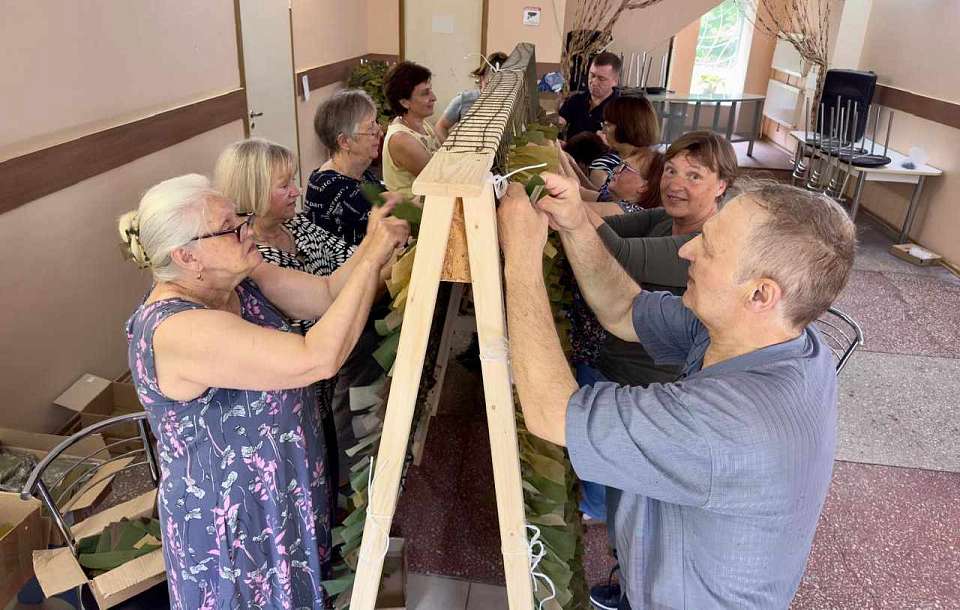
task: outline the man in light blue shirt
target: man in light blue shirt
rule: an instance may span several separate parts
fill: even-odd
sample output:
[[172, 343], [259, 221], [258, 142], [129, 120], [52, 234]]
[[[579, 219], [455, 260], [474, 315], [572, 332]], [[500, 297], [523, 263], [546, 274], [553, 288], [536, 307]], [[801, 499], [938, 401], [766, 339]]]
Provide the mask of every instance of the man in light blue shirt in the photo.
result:
[[[548, 196], [533, 207], [520, 189], [513, 188], [499, 206], [501, 242], [504, 251], [508, 322], [514, 376], [529, 431], [568, 448], [577, 475], [614, 488], [612, 527], [625, 595], [618, 608], [787, 608], [800, 581], [829, 484], [836, 440], [836, 383], [832, 356], [808, 324], [824, 312], [848, 280], [855, 247], [854, 226], [836, 202], [785, 185], [772, 185], [738, 197], [704, 225], [702, 233], [679, 251], [690, 263], [688, 290], [683, 298], [642, 291], [608, 253], [588, 220], [575, 181], [547, 174]], [[627, 341], [640, 341], [656, 361], [682, 365], [682, 377], [675, 382], [640, 388], [601, 383], [578, 389], [563, 357], [550, 314], [540, 264], [548, 220], [558, 231], [582, 292], [606, 330]]]

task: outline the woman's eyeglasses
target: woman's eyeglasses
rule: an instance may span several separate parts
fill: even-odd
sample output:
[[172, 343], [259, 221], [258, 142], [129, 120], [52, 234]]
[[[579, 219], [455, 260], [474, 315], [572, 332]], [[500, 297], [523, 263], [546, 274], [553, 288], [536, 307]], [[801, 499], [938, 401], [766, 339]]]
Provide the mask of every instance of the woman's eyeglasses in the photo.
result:
[[230, 234], [234, 234], [238, 242], [242, 241], [242, 230], [253, 222], [255, 215], [252, 213], [238, 213], [237, 216], [243, 221], [234, 228], [224, 230], [200, 235], [189, 240], [193, 241], [222, 236]]
[[625, 163], [622, 163], [614, 169], [613, 174], [614, 176], [618, 176], [625, 170], [640, 176], [641, 172]]
[[375, 136], [379, 137], [382, 133], [382, 129], [378, 123], [373, 131], [358, 131], [354, 133], [354, 136], [366, 135], [369, 136]]

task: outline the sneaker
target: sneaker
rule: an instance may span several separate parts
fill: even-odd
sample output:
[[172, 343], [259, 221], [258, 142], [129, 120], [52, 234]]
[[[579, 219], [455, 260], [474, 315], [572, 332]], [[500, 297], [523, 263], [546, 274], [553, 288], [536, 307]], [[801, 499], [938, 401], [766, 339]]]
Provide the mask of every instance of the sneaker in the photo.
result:
[[616, 583], [592, 586], [588, 597], [593, 608], [600, 610], [617, 610], [619, 606], [622, 593], [620, 585]]

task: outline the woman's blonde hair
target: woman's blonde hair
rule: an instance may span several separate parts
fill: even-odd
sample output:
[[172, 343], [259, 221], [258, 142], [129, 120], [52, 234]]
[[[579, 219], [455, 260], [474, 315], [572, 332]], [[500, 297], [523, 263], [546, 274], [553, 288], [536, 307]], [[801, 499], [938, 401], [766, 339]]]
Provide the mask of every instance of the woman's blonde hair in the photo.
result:
[[284, 146], [259, 138], [250, 138], [231, 145], [221, 154], [216, 164], [213, 181], [216, 189], [229, 199], [235, 201], [237, 213], [253, 213], [259, 216], [265, 215], [269, 207], [273, 179], [285, 172], [293, 173], [296, 163], [295, 155]]
[[161, 182], [148, 190], [141, 199], [137, 210], [125, 213], [119, 218], [118, 229], [124, 246], [130, 258], [141, 268], [150, 269], [156, 281], [168, 281], [176, 278], [180, 272], [173, 262], [172, 254], [174, 250], [187, 244], [202, 231], [205, 202], [208, 198], [219, 196], [205, 176], [194, 174], [188, 174]]

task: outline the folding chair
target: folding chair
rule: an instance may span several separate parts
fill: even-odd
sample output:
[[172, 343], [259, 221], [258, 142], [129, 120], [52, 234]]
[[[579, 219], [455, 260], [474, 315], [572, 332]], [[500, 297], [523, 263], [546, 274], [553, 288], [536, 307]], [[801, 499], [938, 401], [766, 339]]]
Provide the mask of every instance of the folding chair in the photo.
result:
[[856, 349], [863, 345], [864, 338], [862, 330], [858, 323], [847, 314], [834, 307], [830, 307], [827, 312], [814, 322], [817, 329], [820, 333], [823, 340], [837, 359], [836, 372], [838, 376]]
[[[38, 463], [29, 476], [20, 494], [23, 499], [39, 498], [42, 502], [71, 552], [77, 557], [77, 540], [70, 529], [74, 519], [68, 504], [73, 494], [85, 485], [94, 485], [127, 470], [145, 465], [149, 468], [151, 481], [155, 487], [159, 485], [160, 475], [152, 437], [148, 425], [146, 412], [117, 416], [84, 428], [63, 441]], [[90, 435], [131, 423], [137, 424], [137, 435], [113, 441], [76, 462], [55, 481], [45, 482], [42, 477], [49, 466], [68, 449]], [[84, 464], [90, 468], [62, 489], [60, 488], [69, 475]], [[132, 462], [107, 474], [101, 473], [105, 466], [132, 457]], [[76, 592], [80, 610], [84, 608], [81, 586]], [[115, 450], [115, 455], [110, 453], [111, 448]]]

